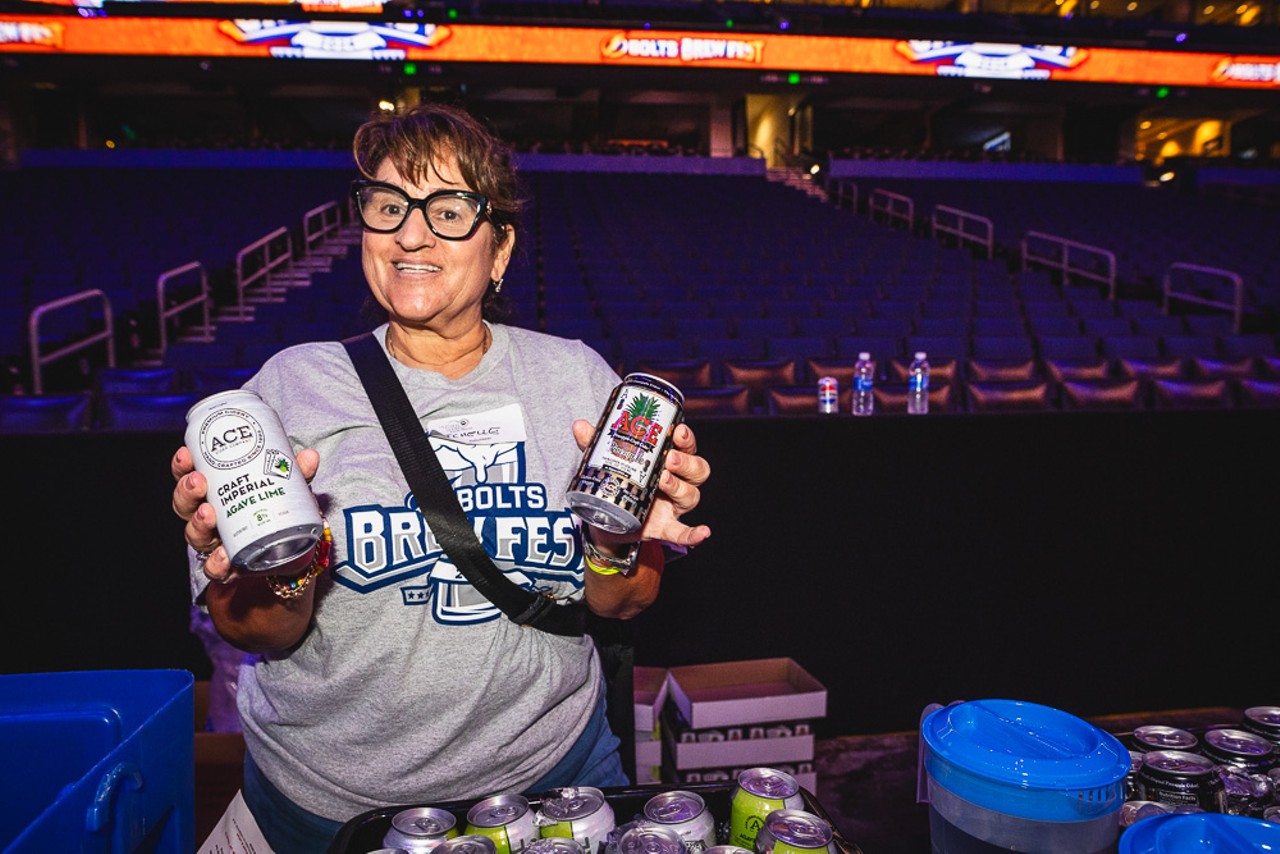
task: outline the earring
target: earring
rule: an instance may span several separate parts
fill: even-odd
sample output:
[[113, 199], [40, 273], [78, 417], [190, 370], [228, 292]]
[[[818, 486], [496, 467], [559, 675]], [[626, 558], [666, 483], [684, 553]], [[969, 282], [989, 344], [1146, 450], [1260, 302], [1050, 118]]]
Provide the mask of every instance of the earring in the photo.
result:
[[505, 278], [501, 277], [496, 280], [491, 280], [491, 284], [493, 287], [495, 294], [500, 293], [503, 285], [504, 279]]

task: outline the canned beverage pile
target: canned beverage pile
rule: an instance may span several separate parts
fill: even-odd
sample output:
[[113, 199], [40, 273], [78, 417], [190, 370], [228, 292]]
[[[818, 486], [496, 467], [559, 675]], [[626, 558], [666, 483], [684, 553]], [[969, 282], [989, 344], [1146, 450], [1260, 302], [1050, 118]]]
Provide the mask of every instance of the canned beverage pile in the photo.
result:
[[1280, 821], [1280, 706], [1260, 706], [1248, 708], [1236, 726], [1214, 726], [1198, 734], [1172, 726], [1152, 725], [1137, 728], [1127, 738], [1132, 764], [1126, 783], [1126, 802], [1119, 813], [1122, 829], [1142, 819], [1166, 813], [1214, 812]]
[[515, 793], [482, 799], [468, 808], [464, 827], [450, 811], [434, 807], [409, 807], [394, 814], [379, 851], [445, 854], [845, 854], [828, 819], [807, 810], [802, 790], [793, 776], [774, 768], [759, 767], [740, 771], [730, 793], [728, 810], [717, 816], [698, 792], [678, 788], [649, 795], [634, 816], [620, 817], [602, 790], [591, 787], [565, 787], [546, 794], [536, 808], [528, 799]]

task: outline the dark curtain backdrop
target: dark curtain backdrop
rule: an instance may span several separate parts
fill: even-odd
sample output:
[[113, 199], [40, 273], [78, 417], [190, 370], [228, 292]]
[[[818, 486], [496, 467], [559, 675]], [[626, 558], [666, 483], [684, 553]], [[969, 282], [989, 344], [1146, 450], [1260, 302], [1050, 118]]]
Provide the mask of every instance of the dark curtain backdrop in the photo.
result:
[[[696, 517], [715, 529], [711, 541], [668, 568], [660, 601], [634, 623], [637, 663], [664, 666], [779, 656], [792, 656], [830, 689], [828, 717], [817, 725], [819, 736], [914, 729], [926, 703], [999, 696], [1050, 704], [1082, 716], [1203, 706], [1276, 704], [1274, 576], [1280, 411], [1256, 411], [1182, 412], [704, 419], [693, 423], [714, 473]], [[3, 672], [178, 667], [207, 677], [209, 664], [189, 628], [181, 525], [170, 509], [169, 457], [181, 437], [165, 434], [101, 434], [0, 437], [9, 494], [7, 582], [0, 600], [7, 641], [0, 647]]]

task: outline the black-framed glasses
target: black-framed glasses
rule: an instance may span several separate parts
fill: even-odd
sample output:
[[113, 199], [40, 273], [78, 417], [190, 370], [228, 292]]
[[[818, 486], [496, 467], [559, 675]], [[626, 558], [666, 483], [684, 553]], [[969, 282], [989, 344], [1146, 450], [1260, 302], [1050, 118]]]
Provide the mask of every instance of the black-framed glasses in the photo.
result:
[[420, 208], [431, 231], [440, 238], [450, 240], [466, 240], [474, 234], [482, 218], [492, 215], [492, 207], [485, 195], [475, 192], [456, 190], [438, 190], [423, 198], [413, 198], [397, 186], [382, 182], [359, 180], [352, 183], [352, 198], [364, 228], [377, 233], [393, 233], [400, 229], [415, 208]]

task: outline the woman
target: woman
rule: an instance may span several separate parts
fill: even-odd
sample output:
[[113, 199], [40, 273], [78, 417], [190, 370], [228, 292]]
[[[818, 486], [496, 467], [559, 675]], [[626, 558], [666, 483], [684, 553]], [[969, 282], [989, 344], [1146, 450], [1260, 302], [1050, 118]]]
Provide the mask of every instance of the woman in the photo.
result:
[[[314, 556], [306, 554], [281, 571], [301, 594], [283, 599], [265, 579], [235, 572], [219, 542], [205, 482], [184, 447], [173, 457], [174, 503], [193, 555], [193, 587], [224, 639], [253, 654], [239, 674], [238, 703], [247, 745], [244, 798], [275, 851], [322, 851], [346, 820], [373, 807], [477, 798], [500, 792], [539, 792], [558, 785], [625, 785], [614, 737], [604, 717], [603, 679], [592, 641], [518, 627], [471, 590], [430, 537], [343, 345], [327, 341], [288, 348], [270, 359], [247, 385], [279, 413], [333, 533], [330, 571], [309, 584]], [[463, 420], [486, 425], [484, 444], [446, 442], [438, 453], [496, 565], [526, 584], [558, 597], [581, 596], [596, 615], [630, 618], [655, 601], [663, 568], [663, 543], [691, 548], [711, 536], [708, 527], [684, 525], [679, 518], [696, 506], [709, 470], [687, 425], [676, 428], [655, 504], [639, 536], [622, 537], [573, 521], [564, 492], [618, 376], [599, 355], [583, 344], [487, 321], [485, 311], [499, 290], [516, 241], [517, 185], [509, 150], [465, 111], [432, 103], [370, 120], [356, 134], [353, 150], [364, 180], [352, 190], [364, 226], [362, 270], [388, 322], [375, 331], [427, 432], [438, 435]], [[632, 572], [610, 571], [635, 554]]]

